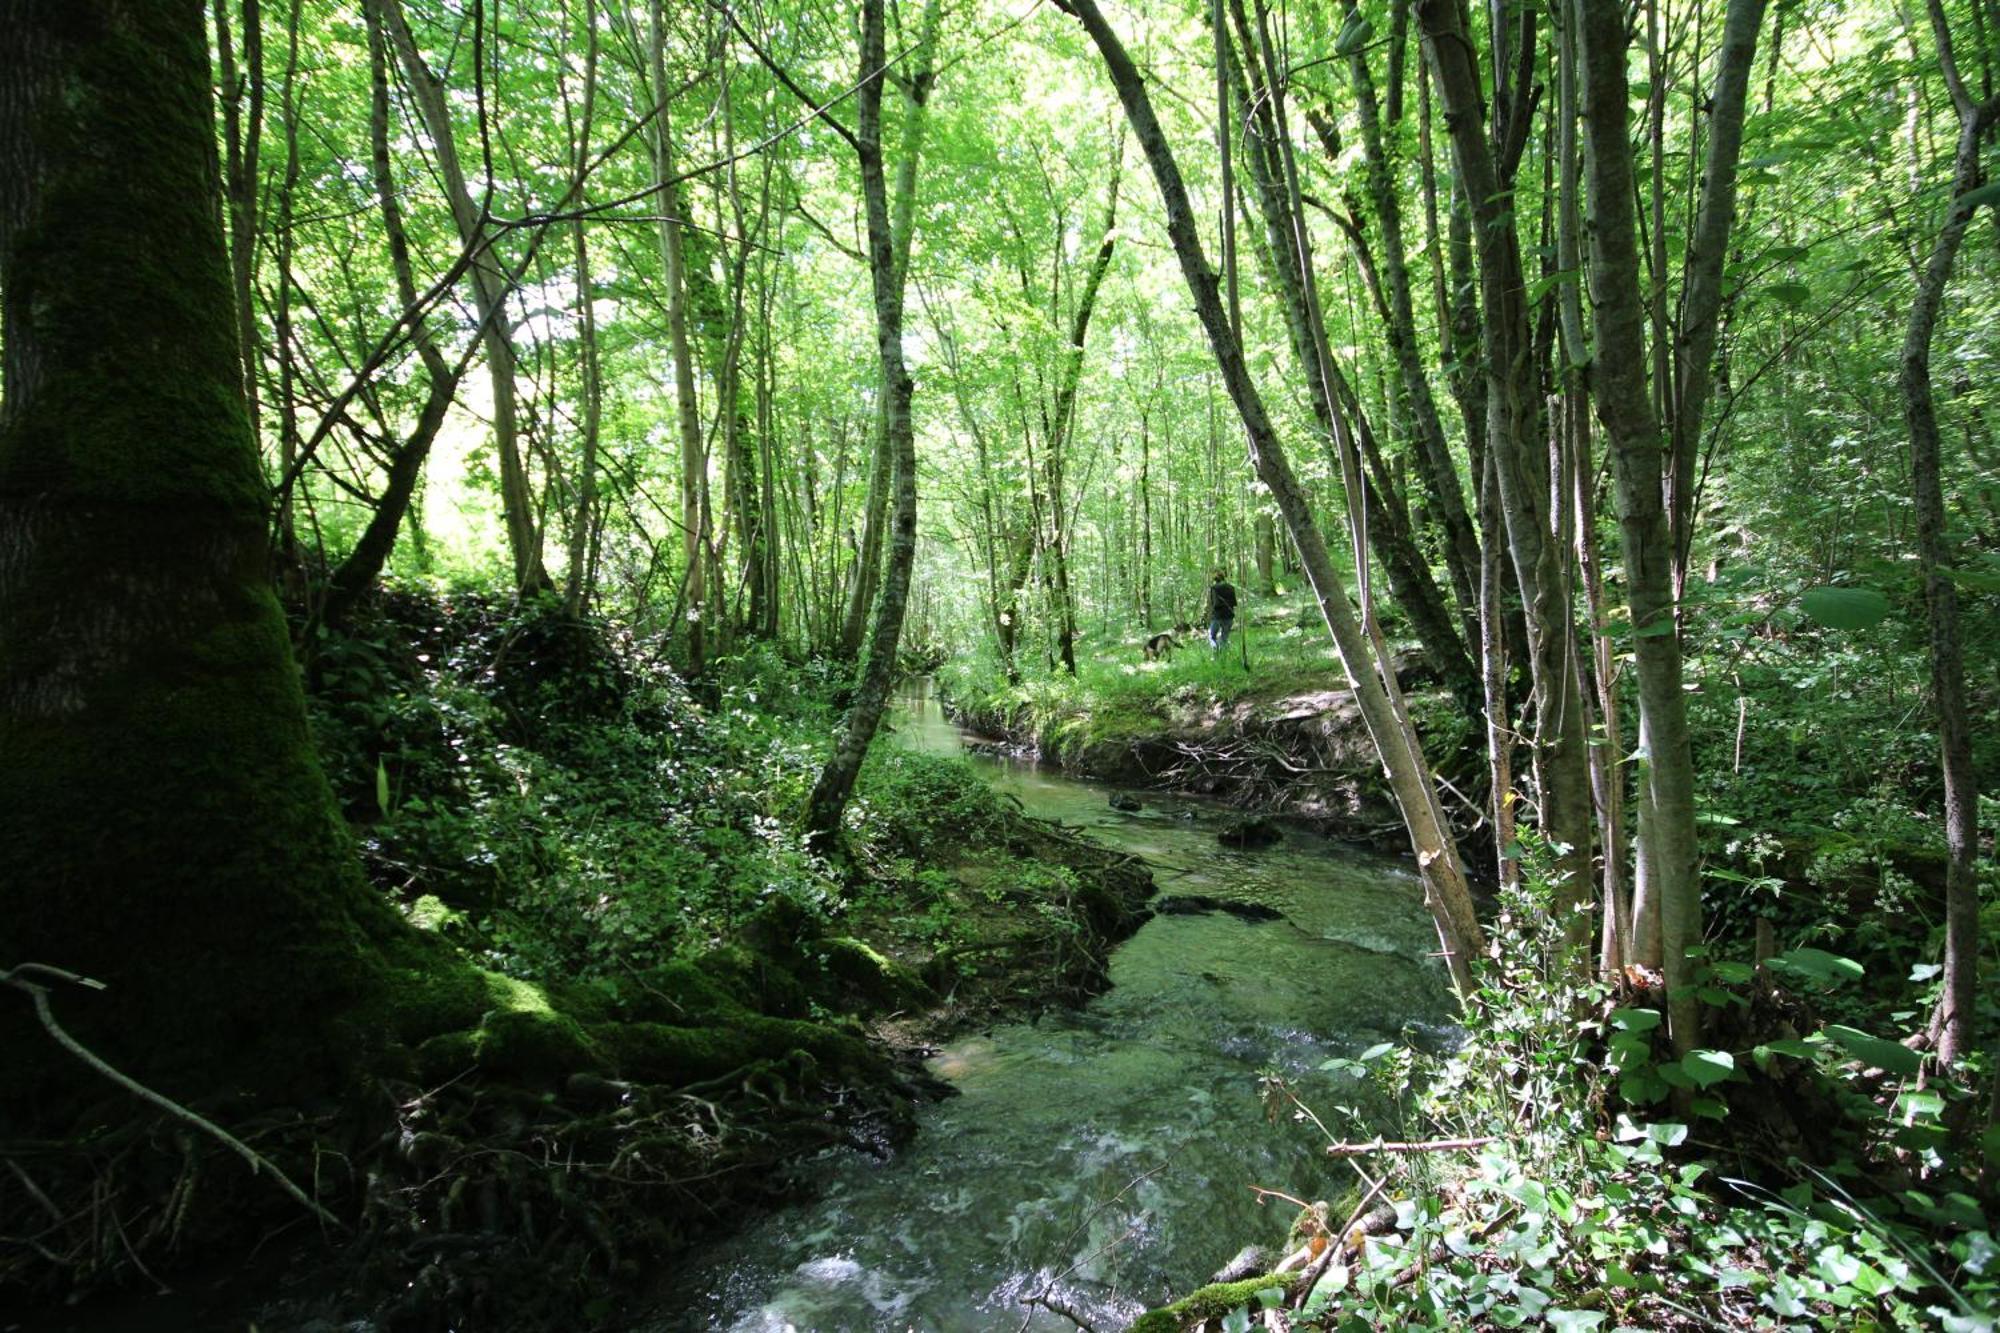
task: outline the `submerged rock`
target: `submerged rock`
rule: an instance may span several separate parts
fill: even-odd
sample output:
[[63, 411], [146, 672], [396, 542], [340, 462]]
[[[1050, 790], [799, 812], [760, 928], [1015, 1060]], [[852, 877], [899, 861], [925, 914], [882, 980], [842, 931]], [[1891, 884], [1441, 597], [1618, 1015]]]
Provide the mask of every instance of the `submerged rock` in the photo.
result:
[[1115, 791], [1110, 795], [1108, 803], [1111, 809], [1128, 813], [1137, 812], [1142, 809], [1142, 804], [1136, 796], [1124, 791]]
[[1215, 898], [1204, 895], [1176, 895], [1156, 900], [1153, 910], [1162, 915], [1194, 915], [1211, 912], [1225, 913], [1253, 923], [1267, 922], [1282, 919], [1282, 912], [1263, 904]]
[[1282, 834], [1275, 822], [1263, 816], [1252, 815], [1235, 821], [1217, 833], [1217, 840], [1227, 846], [1251, 849], [1268, 847], [1281, 840]]

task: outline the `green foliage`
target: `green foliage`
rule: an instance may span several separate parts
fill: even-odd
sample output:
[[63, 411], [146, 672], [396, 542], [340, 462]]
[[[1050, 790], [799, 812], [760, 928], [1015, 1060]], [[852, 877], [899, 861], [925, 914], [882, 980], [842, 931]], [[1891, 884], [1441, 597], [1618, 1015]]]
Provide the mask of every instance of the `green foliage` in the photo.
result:
[[774, 894], [823, 915], [836, 891], [791, 829], [791, 815], [815, 775], [822, 741], [805, 725], [819, 716], [815, 686], [765, 656], [731, 664], [714, 707], [701, 708], [676, 678], [603, 626], [569, 627], [552, 606], [509, 611], [475, 595], [436, 600], [402, 593], [385, 599], [374, 626], [320, 644], [316, 700], [320, 741], [376, 879], [412, 903], [430, 899], [448, 911], [416, 913], [482, 954], [489, 966], [530, 977], [612, 975], [678, 952], [701, 952]]
[[[1378, 1158], [1397, 1183], [1395, 1229], [1331, 1266], [1304, 1304], [1315, 1328], [1510, 1328], [1765, 1327], [1992, 1328], [2000, 1282], [1994, 1200], [1964, 1142], [1946, 1127], [1969, 1092], [1934, 1081], [1932, 1092], [1878, 1081], [1916, 1072], [1910, 1049], [1838, 1024], [1802, 1039], [1773, 1037], [1749, 1049], [1701, 1048], [1677, 1060], [1666, 1045], [1660, 1004], [1610, 994], [1565, 967], [1562, 926], [1548, 911], [1549, 891], [1533, 879], [1503, 896], [1495, 944], [1459, 1050], [1441, 1059], [1376, 1066], [1386, 1087], [1420, 1086], [1405, 1137], [1495, 1138], [1475, 1155]], [[1848, 1150], [1830, 1162], [1776, 1161], [1754, 1146], [1771, 1104], [1799, 1106], [1800, 1089], [1818, 1088], [1848, 1126]], [[1749, 966], [1701, 959], [1695, 973], [1717, 1032], [1733, 1031], [1726, 1015], [1763, 1006]], [[1823, 986], [1853, 981], [1855, 965], [1820, 950], [1797, 950], [1781, 964], [1784, 975]], [[1885, 1188], [1887, 1162], [1913, 1155], [1922, 1188]]]

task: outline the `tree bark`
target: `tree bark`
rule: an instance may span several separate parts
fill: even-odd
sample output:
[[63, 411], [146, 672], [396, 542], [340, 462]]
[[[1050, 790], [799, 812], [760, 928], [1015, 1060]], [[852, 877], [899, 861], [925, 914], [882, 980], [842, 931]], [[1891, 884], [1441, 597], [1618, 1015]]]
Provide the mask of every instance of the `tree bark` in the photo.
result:
[[[173, 1094], [329, 1087], [336, 1026], [383, 982], [375, 948], [398, 924], [361, 878], [314, 751], [286, 627], [268, 576], [267, 485], [247, 420], [229, 268], [217, 222], [218, 172], [201, 0], [112, 0], [79, 8], [43, 0], [0, 0], [0, 292], [4, 292], [4, 392], [0, 402], [0, 810], [0, 961], [57, 964], [108, 984], [62, 998], [63, 1024], [104, 1057]], [[46, 1040], [21, 1004], [0, 1012], [0, 1042], [20, 1059], [0, 1098], [41, 1118], [57, 1112], [74, 1066], [32, 1054]]]
[[[1366, 49], [1357, 49], [1348, 60], [1363, 148], [1367, 191], [1381, 234], [1380, 255], [1389, 314], [1386, 330], [1399, 382], [1410, 406], [1423, 477], [1438, 506], [1438, 516], [1445, 535], [1445, 562], [1464, 625], [1475, 624], [1480, 550], [1430, 384], [1418, 347], [1400, 204], [1391, 171]], [[1353, 0], [1348, 0], [1347, 13], [1360, 13]]]
[[[1566, 546], [1557, 540], [1551, 521], [1550, 455], [1540, 423], [1540, 390], [1514, 211], [1512, 166], [1527, 135], [1519, 88], [1497, 107], [1493, 141], [1489, 143], [1484, 122], [1480, 74], [1457, 0], [1418, 0], [1420, 25], [1476, 236], [1481, 302], [1481, 350], [1485, 375], [1486, 447], [1493, 451], [1513, 570], [1523, 594], [1534, 695], [1534, 766], [1543, 834], [1556, 850], [1556, 908], [1567, 916], [1587, 900], [1591, 859], [1591, 801], [1582, 699], [1573, 646], [1574, 634]], [[1523, 5], [1520, 62], [1529, 68], [1533, 10]], [[1504, 84], [1504, 60], [1496, 53], [1495, 84]], [[1588, 923], [1566, 922], [1580, 941]]]
[[1945, 77], [1959, 121], [1950, 204], [1919, 280], [1905, 332], [1899, 375], [1910, 446], [1919, 561], [1927, 610], [1933, 704], [1938, 718], [1947, 851], [1946, 932], [1941, 995], [1930, 1025], [1940, 1060], [1949, 1065], [1967, 1052], [1976, 1034], [1978, 989], [1977, 776], [1973, 764], [1954, 571], [1956, 556], [1946, 536], [1940, 433], [1930, 371], [1931, 344], [1958, 251], [1975, 209], [1965, 197], [1980, 184], [1981, 141], [2000, 115], [2000, 97], [1975, 104], [1958, 74], [1949, 27], [1940, 0], [1928, 0], [1927, 6]]
[[1667, 505], [1673, 540], [1676, 595], [1683, 593], [1692, 538], [1697, 457], [1720, 325], [1723, 297], [1723, 272], [1736, 210], [1737, 174], [1746, 112], [1747, 92], [1766, 0], [1729, 0], [1708, 121], [1708, 140], [1699, 210], [1691, 240], [1675, 347], [1671, 453]]
[[882, 588], [854, 699], [831, 754], [809, 798], [805, 825], [810, 843], [821, 852], [838, 847], [840, 823], [859, 771], [888, 703], [915, 556], [917, 504], [915, 447], [911, 407], [914, 385], [906, 369], [903, 350], [904, 282], [890, 217], [881, 140], [882, 71], [885, 45], [883, 0], [864, 0], [861, 21], [860, 68], [855, 145], [862, 183], [884, 407], [884, 426], [894, 461], [894, 512]]
[[1687, 949], [1700, 940], [1700, 907], [1691, 747], [1687, 726], [1673, 577], [1673, 543], [1662, 492], [1663, 448], [1644, 372], [1646, 307], [1641, 292], [1627, 97], [1627, 37], [1621, 10], [1584, 0], [1571, 0], [1577, 19], [1587, 137], [1585, 158], [1592, 240], [1590, 269], [1597, 351], [1591, 374], [1598, 413], [1606, 432], [1615, 484], [1647, 759], [1643, 772], [1649, 798], [1641, 804], [1641, 831], [1659, 904], [1661, 965], [1669, 1000], [1670, 1037], [1683, 1055], [1698, 1043], [1700, 1006], [1687, 981]]
[[[910, 73], [898, 82], [908, 107], [898, 167], [892, 217], [894, 266], [899, 308], [908, 274], [919, 166], [928, 122], [928, 102], [936, 83], [935, 54], [942, 11], [941, 0], [925, 0], [917, 45], [909, 57]], [[850, 658], [860, 651], [882, 576], [882, 554], [894, 475], [894, 442], [889, 438], [886, 398], [877, 413], [862, 537], [853, 583], [838, 642], [839, 655]]]

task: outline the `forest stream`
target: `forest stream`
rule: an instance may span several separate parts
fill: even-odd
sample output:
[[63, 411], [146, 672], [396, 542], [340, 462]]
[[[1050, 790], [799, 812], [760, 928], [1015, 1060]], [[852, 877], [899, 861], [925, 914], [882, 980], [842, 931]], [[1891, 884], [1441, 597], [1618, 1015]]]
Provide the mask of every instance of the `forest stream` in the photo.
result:
[[[1449, 1038], [1451, 1003], [1415, 878], [1406, 866], [1285, 826], [1283, 842], [1265, 851], [1236, 851], [1216, 841], [1233, 812], [1219, 805], [1147, 791], [1133, 814], [1111, 809], [1107, 790], [1022, 762], [976, 755], [975, 762], [1033, 815], [1064, 821], [1105, 845], [1146, 857], [1161, 887], [1156, 907], [1189, 896], [1248, 906], [1256, 919], [1220, 910], [1159, 913], [1113, 956], [1110, 990], [1082, 1008], [969, 1036], [940, 1051], [929, 1067], [960, 1092], [924, 1110], [917, 1140], [886, 1162], [848, 1149], [828, 1157], [818, 1198], [764, 1217], [696, 1258], [673, 1282], [675, 1304], [650, 1330], [1075, 1329], [1062, 1306], [1101, 1330], [1122, 1327], [1141, 1311], [1200, 1285], [1249, 1239], [1277, 1240], [1294, 1209], [1281, 1201], [1260, 1205], [1253, 1185], [1312, 1200], [1346, 1187], [1317, 1154], [1315, 1132], [1282, 1116], [1272, 1125], [1259, 1098], [1259, 1074], [1274, 1069], [1336, 1099], [1341, 1084], [1318, 1066], [1390, 1039], [1429, 1045]], [[896, 717], [898, 744], [954, 752], [966, 743], [921, 680], [905, 690]]]

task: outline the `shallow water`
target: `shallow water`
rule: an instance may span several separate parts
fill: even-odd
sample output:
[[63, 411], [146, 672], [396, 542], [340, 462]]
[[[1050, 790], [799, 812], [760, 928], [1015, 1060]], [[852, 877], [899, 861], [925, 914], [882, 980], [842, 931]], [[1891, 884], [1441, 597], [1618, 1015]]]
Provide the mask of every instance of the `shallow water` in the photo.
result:
[[[1310, 1199], [1340, 1192], [1347, 1182], [1317, 1154], [1318, 1132], [1283, 1115], [1272, 1124], [1259, 1098], [1259, 1074], [1281, 1070], [1338, 1135], [1374, 1132], [1336, 1108], [1360, 1100], [1348, 1075], [1318, 1067], [1387, 1039], [1430, 1045], [1448, 1038], [1452, 1006], [1414, 876], [1404, 865], [1291, 829], [1270, 851], [1231, 851], [1214, 838], [1233, 813], [1214, 804], [1144, 792], [1140, 813], [1110, 810], [1106, 790], [1020, 763], [980, 758], [996, 786], [1015, 795], [1029, 812], [1084, 828], [1095, 841], [1147, 857], [1164, 897], [1185, 894], [1261, 904], [1283, 915], [1257, 924], [1222, 913], [1156, 916], [1113, 955], [1110, 990], [1078, 1012], [998, 1028], [954, 1043], [931, 1062], [962, 1094], [923, 1110], [917, 1140], [886, 1163], [849, 1150], [828, 1155], [820, 1197], [761, 1219], [700, 1257], [673, 1282], [679, 1306], [644, 1327], [749, 1331], [914, 1329], [944, 1333], [1077, 1328], [1038, 1302], [1043, 1297], [1105, 1331], [1202, 1282], [1248, 1240], [1278, 1241], [1294, 1210], [1282, 1201], [1260, 1206], [1252, 1185]], [[920, 686], [902, 700], [896, 742], [918, 748], [959, 749], [962, 740]]]

